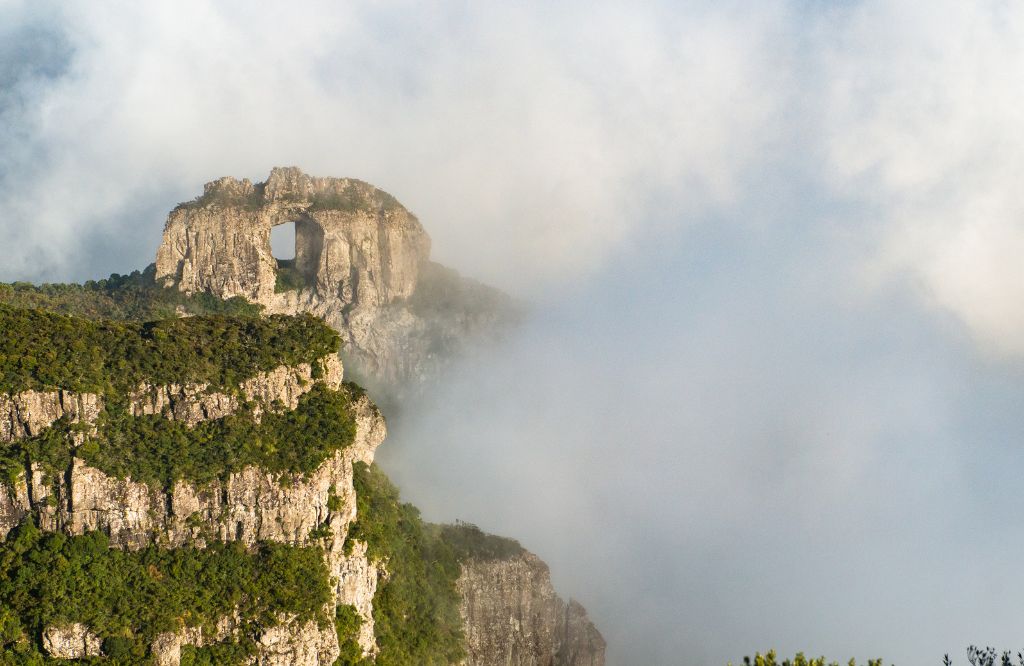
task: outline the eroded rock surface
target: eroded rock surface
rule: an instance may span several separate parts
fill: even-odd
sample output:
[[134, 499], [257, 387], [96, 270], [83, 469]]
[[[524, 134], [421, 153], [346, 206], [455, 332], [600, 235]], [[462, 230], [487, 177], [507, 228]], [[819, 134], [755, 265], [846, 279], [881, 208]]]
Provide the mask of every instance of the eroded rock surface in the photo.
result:
[[[170, 212], [155, 267], [158, 283], [189, 293], [209, 293], [222, 298], [241, 296], [263, 305], [269, 313], [313, 313], [339, 331], [356, 376], [380, 399], [397, 400], [433, 379], [473, 341], [499, 332], [514, 320], [516, 307], [503, 294], [429, 261], [430, 239], [416, 218], [387, 193], [358, 180], [311, 177], [294, 168], [276, 168], [264, 184], [226, 178], [207, 184], [201, 197]], [[363, 620], [357, 640], [367, 656], [376, 653], [372, 603], [382, 571], [367, 558], [365, 543], [344, 543], [357, 511], [352, 464], [371, 461], [386, 432], [383, 419], [368, 398], [356, 400], [357, 440], [308, 475], [297, 475], [282, 484], [279, 476], [251, 467], [203, 486], [180, 482], [168, 490], [106, 475], [75, 457], [60, 478], [48, 478], [34, 464], [8, 483], [0, 482], [0, 538], [32, 511], [44, 529], [75, 535], [99, 528], [110, 535], [112, 546], [132, 550], [151, 544], [173, 547], [219, 539], [255, 544], [263, 539], [305, 546], [314, 530], [329, 527], [323, 554], [334, 583], [332, 606], [351, 604]], [[604, 666], [604, 642], [578, 603], [561, 601], [553, 590], [546, 565], [529, 553], [505, 559], [465, 561], [459, 582], [470, 666]], [[204, 384], [139, 385], [127, 397], [131, 415], [159, 415], [192, 426], [235, 413], [245, 401], [268, 409], [294, 409], [302, 395], [319, 381], [337, 389], [343, 376], [339, 360], [329, 358], [324, 366], [281, 367], [253, 378], [233, 392], [219, 392]], [[0, 444], [36, 435], [61, 419], [93, 425], [103, 410], [103, 396], [57, 391], [0, 396]], [[334, 627], [283, 620], [256, 638], [260, 648], [253, 664], [323, 666], [333, 663], [339, 648]], [[178, 666], [183, 646], [202, 646], [231, 639], [240, 629], [239, 618], [225, 617], [208, 636], [198, 627], [158, 636], [151, 646], [155, 664]], [[54, 656], [99, 654], [98, 639], [82, 626], [47, 629]], [[271, 254], [270, 233], [275, 224], [295, 223], [295, 261], [281, 265]]]
[[61, 625], [47, 627], [43, 634], [43, 648], [52, 657], [59, 659], [78, 659], [101, 655], [101, 640], [84, 625], [79, 623]]
[[[418, 219], [390, 195], [366, 183], [354, 179], [312, 177], [294, 168], [274, 168], [264, 184], [224, 177], [206, 185], [202, 196], [170, 212], [156, 260], [156, 281], [187, 293], [207, 292], [223, 298], [240, 296], [264, 305], [269, 313], [312, 313], [320, 317], [342, 334], [348, 358], [353, 362], [361, 382], [376, 385], [377, 397], [396, 398], [432, 377], [470, 341], [495, 330], [511, 314], [511, 301], [499, 292], [469, 280], [428, 261], [431, 241]], [[281, 272], [271, 250], [270, 235], [273, 225], [295, 223], [295, 259]]]
[[129, 397], [129, 409], [132, 416], [162, 414], [169, 419], [181, 421], [191, 428], [201, 422], [225, 417], [238, 411], [240, 399], [256, 403], [264, 409], [296, 409], [300, 398], [319, 382], [336, 391], [342, 386], [343, 370], [341, 359], [332, 354], [319, 361], [321, 374], [314, 379], [313, 365], [306, 363], [295, 366], [280, 366], [268, 372], [262, 372], [242, 382], [240, 395], [211, 391], [208, 384], [163, 385], [141, 384]]
[[490, 559], [472, 558], [465, 561], [457, 585], [462, 598], [461, 610], [466, 634], [467, 652], [466, 666], [490, 666], [496, 664], [511, 666], [604, 666], [605, 641], [579, 604], [573, 601], [566, 603], [554, 591], [547, 565], [532, 553], [524, 552], [511, 557]]
[[84, 422], [93, 423], [102, 409], [103, 403], [101, 397], [95, 394], [57, 390], [53, 391], [25, 391], [14, 395], [0, 394], [0, 443], [8, 442], [38, 434], [62, 418], [66, 418], [75, 423]]

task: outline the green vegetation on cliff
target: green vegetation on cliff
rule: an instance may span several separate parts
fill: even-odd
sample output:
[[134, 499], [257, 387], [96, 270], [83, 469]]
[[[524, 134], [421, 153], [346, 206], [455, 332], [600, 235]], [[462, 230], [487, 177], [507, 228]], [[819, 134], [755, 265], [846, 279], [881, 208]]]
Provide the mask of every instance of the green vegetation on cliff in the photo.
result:
[[76, 453], [87, 463], [117, 478], [127, 477], [169, 489], [179, 478], [201, 484], [240, 471], [247, 466], [256, 466], [270, 473], [311, 473], [336, 451], [350, 445], [355, 435], [355, 422], [350, 406], [350, 391], [336, 391], [318, 384], [301, 397], [295, 410], [264, 413], [257, 424], [250, 406], [231, 416], [202, 422], [191, 428], [179, 421], [172, 421], [160, 415], [134, 417], [124, 412], [109, 414], [102, 420], [97, 437], [86, 440]]
[[309, 211], [335, 210], [347, 213], [366, 212], [370, 213], [398, 211], [404, 209], [395, 197], [367, 183], [353, 179], [346, 179], [343, 187], [315, 192], [309, 202]]
[[333, 666], [360, 666], [374, 662], [363, 657], [363, 651], [357, 640], [358, 633], [363, 621], [353, 605], [340, 604], [336, 609], [335, 626], [337, 634], [339, 647], [339, 655]]
[[351, 528], [349, 537], [367, 541], [369, 558], [384, 562], [388, 575], [381, 582], [374, 600], [373, 616], [380, 653], [376, 663], [382, 666], [440, 666], [459, 662], [464, 655], [462, 625], [459, 610], [459, 596], [454, 585], [461, 571], [454, 551], [424, 524], [416, 507], [401, 501], [397, 490], [377, 467], [357, 463], [354, 478], [358, 507], [358, 520]]
[[458, 522], [453, 525], [430, 525], [431, 531], [450, 546], [460, 562], [470, 558], [481, 560], [505, 560], [522, 555], [526, 552], [517, 540], [485, 533], [475, 525], [463, 522]]
[[208, 383], [217, 388], [234, 388], [244, 379], [279, 366], [310, 363], [340, 349], [339, 334], [314, 316], [231, 317], [220, 315], [207, 315], [145, 323], [84, 319], [36, 309], [22, 309], [0, 304], [0, 392], [14, 393], [31, 389], [43, 390], [57, 388], [82, 392], [99, 392], [125, 395], [143, 382], [158, 384]]
[[206, 656], [220, 654], [222, 664], [247, 654], [257, 629], [277, 625], [280, 614], [293, 615], [301, 622], [312, 620], [327, 622], [323, 609], [330, 598], [330, 580], [319, 549], [268, 543], [251, 552], [239, 543], [212, 543], [204, 549], [188, 547], [169, 550], [151, 546], [135, 553], [109, 548], [108, 538], [98, 531], [77, 537], [42, 533], [30, 522], [24, 522], [0, 544], [0, 664], [45, 664], [40, 637], [47, 626], [81, 621], [103, 640], [104, 652], [111, 657], [95, 663], [114, 664], [148, 663], [149, 646], [158, 634], [187, 627], [203, 627], [205, 635], [213, 636], [217, 620], [237, 611], [242, 623], [235, 643], [188, 651], [190, 662], [198, 665]]
[[251, 211], [256, 210], [265, 204], [265, 183], [257, 183], [247, 192], [239, 186], [236, 180], [233, 187], [219, 183], [205, 188], [203, 194], [190, 201], [179, 203], [174, 210], [194, 210], [209, 207], [238, 207]]
[[161, 287], [155, 280], [155, 266], [151, 265], [143, 271], [135, 271], [128, 275], [113, 274], [107, 279], [87, 281], [83, 284], [48, 284], [36, 285], [24, 282], [0, 283], [0, 303], [14, 307], [44, 309], [49, 311], [92, 319], [115, 319], [137, 321], [149, 321], [172, 318], [182, 315], [207, 315], [214, 314], [255, 317], [261, 313], [262, 306], [251, 303], [240, 297], [224, 300], [207, 293], [187, 295], [173, 288]]
[[190, 428], [180, 421], [171, 420], [162, 415], [131, 416], [122, 403], [109, 402], [93, 434], [88, 434], [81, 445], [72, 450], [74, 432], [83, 430], [83, 426], [61, 421], [35, 436], [15, 441], [0, 448], [0, 478], [13, 479], [26, 468], [27, 461], [38, 463], [52, 476], [59, 476], [70, 467], [72, 453], [90, 465], [111, 476], [131, 479], [169, 490], [178, 479], [200, 484], [220, 479], [251, 465], [273, 473], [311, 473], [336, 451], [351, 444], [355, 435], [355, 422], [351, 407], [352, 391], [347, 388], [338, 392], [318, 384], [301, 397], [295, 410], [263, 413], [257, 424], [252, 406], [244, 406], [238, 413], [219, 419], [204, 421]]

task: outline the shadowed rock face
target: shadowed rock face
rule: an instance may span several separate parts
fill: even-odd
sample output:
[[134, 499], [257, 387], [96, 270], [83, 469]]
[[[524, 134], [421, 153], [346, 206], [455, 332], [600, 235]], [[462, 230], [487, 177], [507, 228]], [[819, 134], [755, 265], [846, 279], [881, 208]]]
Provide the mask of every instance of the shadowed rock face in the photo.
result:
[[[429, 262], [430, 240], [419, 221], [392, 196], [364, 182], [352, 179], [310, 177], [296, 168], [274, 168], [265, 184], [225, 177], [206, 185], [202, 196], [171, 211], [156, 259], [156, 277], [159, 284], [189, 293], [208, 293], [224, 298], [240, 296], [263, 305], [271, 313], [297, 314], [305, 311], [319, 316], [343, 335], [346, 357], [356, 375], [387, 403], [431, 377], [470, 340], [496, 328], [511, 306], [502, 293], [466, 279]], [[271, 252], [270, 233], [275, 225], [295, 223], [295, 259], [290, 265], [281, 267]], [[415, 297], [424, 290], [445, 293], [447, 312], [433, 317], [432, 303]]]
[[567, 603], [557, 595], [552, 585], [547, 565], [532, 553], [524, 552], [497, 558], [476, 557], [463, 562], [461, 575], [457, 583], [462, 600], [461, 609], [466, 634], [467, 652], [466, 666], [489, 666], [497, 663], [512, 666], [605, 666], [605, 641], [589, 619], [583, 607], [574, 601]]

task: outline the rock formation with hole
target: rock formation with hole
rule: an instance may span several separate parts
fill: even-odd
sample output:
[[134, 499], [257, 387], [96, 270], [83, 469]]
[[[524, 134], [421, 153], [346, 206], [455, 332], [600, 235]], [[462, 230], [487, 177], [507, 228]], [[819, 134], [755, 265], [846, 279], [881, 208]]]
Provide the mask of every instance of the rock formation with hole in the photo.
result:
[[[513, 310], [510, 300], [498, 291], [461, 277], [429, 261], [431, 241], [418, 219], [388, 193], [357, 179], [312, 177], [294, 168], [274, 168], [264, 184], [225, 177], [207, 184], [201, 197], [177, 207], [170, 213], [156, 260], [156, 281], [189, 294], [209, 293], [225, 299], [238, 296], [263, 305], [268, 312], [291, 314], [310, 311], [342, 333], [347, 361], [361, 382], [374, 389], [378, 400], [396, 398], [435, 375], [470, 340], [497, 331]], [[271, 253], [271, 228], [288, 222], [295, 225], [295, 260], [279, 262]]]

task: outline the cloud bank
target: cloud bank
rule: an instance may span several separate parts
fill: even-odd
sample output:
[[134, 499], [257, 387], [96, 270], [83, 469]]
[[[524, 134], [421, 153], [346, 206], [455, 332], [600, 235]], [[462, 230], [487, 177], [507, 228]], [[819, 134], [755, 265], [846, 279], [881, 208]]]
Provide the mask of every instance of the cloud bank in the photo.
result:
[[823, 103], [830, 182], [839, 192], [853, 195], [884, 226], [873, 271], [907, 271], [928, 300], [959, 317], [981, 343], [994, 352], [1019, 356], [1024, 350], [1024, 264], [1018, 259], [1024, 246], [1024, 207], [1017, 183], [1024, 158], [1024, 135], [1019, 132], [1024, 116], [1019, 80], [1024, 76], [1024, 11], [1013, 3], [901, 2], [863, 2], [845, 14], [838, 34], [829, 34], [826, 52], [828, 87]]

